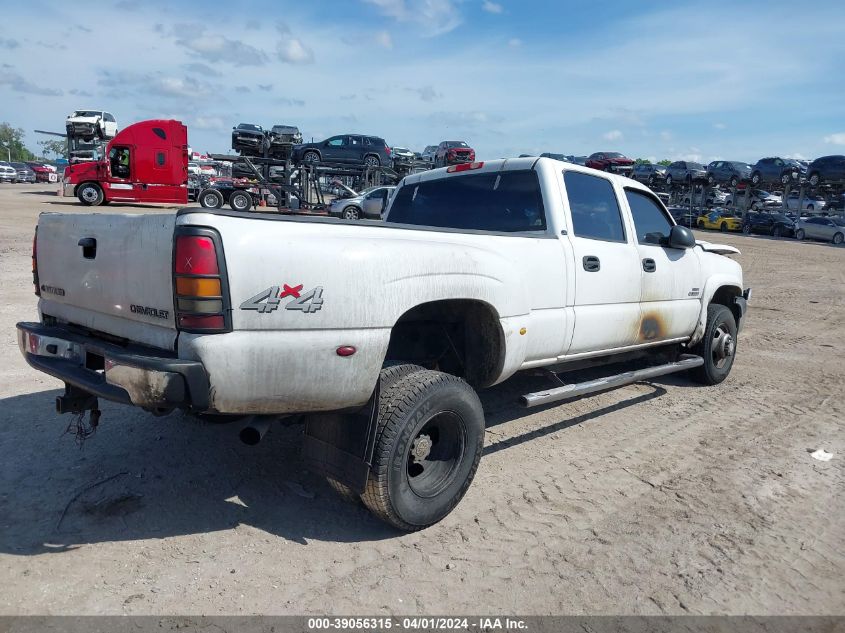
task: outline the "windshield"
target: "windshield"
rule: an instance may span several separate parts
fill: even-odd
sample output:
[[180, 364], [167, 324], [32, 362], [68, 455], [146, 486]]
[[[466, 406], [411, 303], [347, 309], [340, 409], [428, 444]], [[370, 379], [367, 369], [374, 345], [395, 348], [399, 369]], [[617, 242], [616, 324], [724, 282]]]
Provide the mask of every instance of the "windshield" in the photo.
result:
[[624, 158], [626, 157], [622, 154], [618, 152], [604, 152], [605, 157], [608, 158]]
[[845, 226], [845, 218], [839, 217], [835, 217], [837, 218], [831, 218], [836, 225], [839, 226]]
[[394, 147], [393, 150], [395, 152], [407, 153], [411, 153], [409, 149], [401, 147]]
[[84, 117], [88, 118], [101, 116], [102, 113], [97, 111], [75, 111], [71, 117]]
[[237, 129], [256, 131], [261, 131], [261, 128], [259, 126], [252, 124], [240, 124]]
[[467, 148], [469, 147], [466, 142], [460, 141], [449, 141], [451, 142], [447, 142], [447, 147], [450, 148]]

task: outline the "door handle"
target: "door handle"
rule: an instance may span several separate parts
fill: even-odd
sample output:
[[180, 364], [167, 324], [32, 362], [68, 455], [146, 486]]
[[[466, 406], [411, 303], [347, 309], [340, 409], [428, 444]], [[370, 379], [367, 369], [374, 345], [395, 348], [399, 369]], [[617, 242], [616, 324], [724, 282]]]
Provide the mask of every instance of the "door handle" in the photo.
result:
[[642, 259], [642, 265], [645, 272], [651, 273], [656, 271], [656, 264], [654, 260], [650, 258]]
[[600, 270], [600, 261], [598, 257], [594, 256], [584, 256], [582, 260], [583, 266], [586, 271], [591, 272], [596, 272]]

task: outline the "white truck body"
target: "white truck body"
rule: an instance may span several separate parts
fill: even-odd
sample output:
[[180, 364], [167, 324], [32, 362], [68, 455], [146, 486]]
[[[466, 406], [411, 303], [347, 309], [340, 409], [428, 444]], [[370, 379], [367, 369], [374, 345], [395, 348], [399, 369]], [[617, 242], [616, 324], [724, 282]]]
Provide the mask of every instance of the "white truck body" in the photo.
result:
[[[489, 309], [500, 332], [485, 338], [493, 348], [475, 382], [484, 387], [499, 383], [518, 371], [668, 344], [695, 344], [703, 335], [708, 305], [719, 290], [740, 298], [743, 292], [741, 266], [722, 254], [736, 249], [703, 244], [687, 250], [640, 242], [625, 192], [638, 192], [656, 200], [650, 190], [632, 180], [549, 159], [524, 158], [489, 162], [469, 172], [449, 173], [442, 169], [405, 177], [402, 188], [434, 180], [478, 174], [534, 170], [538, 178], [546, 220], [544, 229], [514, 233], [411, 226], [389, 222], [364, 223], [297, 217], [272, 217], [190, 209], [173, 216], [43, 214], [38, 227], [38, 273], [42, 290], [38, 309], [52, 324], [70, 324], [160, 350], [179, 359], [200, 362], [209, 378], [208, 410], [223, 413], [275, 414], [345, 409], [365, 404], [372, 393], [398, 321], [420, 305], [462, 300]], [[230, 303], [231, 331], [211, 334], [180, 332], [176, 326], [172, 267], [174, 231], [180, 227], [212, 228], [221, 238]], [[564, 173], [579, 172], [609, 182], [618, 202], [625, 238], [620, 242], [580, 237], [573, 223]], [[243, 308], [244, 302], [273, 287], [298, 289], [300, 295], [319, 287], [321, 303], [312, 309], [289, 309], [297, 292], [282, 297], [274, 309]], [[82, 258], [79, 239], [91, 237], [98, 241], [95, 259]], [[585, 261], [590, 257], [600, 260], [600, 270], [587, 271]], [[336, 351], [342, 345], [356, 348], [353, 356], [340, 356]], [[653, 260], [655, 271], [645, 272], [642, 260]]]

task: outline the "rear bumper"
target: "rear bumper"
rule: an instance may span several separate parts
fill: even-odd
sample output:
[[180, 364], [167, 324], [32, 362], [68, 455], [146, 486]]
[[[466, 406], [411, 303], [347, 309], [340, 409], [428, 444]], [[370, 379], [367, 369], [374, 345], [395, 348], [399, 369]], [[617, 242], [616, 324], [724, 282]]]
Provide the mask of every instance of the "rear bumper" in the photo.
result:
[[17, 323], [18, 341], [21, 352], [30, 366], [96, 396], [119, 403], [130, 404], [149, 409], [180, 407], [201, 411], [209, 410], [209, 380], [202, 363], [180, 359], [164, 351], [140, 346], [118, 346], [76, 332], [61, 326], [46, 326], [39, 323]]

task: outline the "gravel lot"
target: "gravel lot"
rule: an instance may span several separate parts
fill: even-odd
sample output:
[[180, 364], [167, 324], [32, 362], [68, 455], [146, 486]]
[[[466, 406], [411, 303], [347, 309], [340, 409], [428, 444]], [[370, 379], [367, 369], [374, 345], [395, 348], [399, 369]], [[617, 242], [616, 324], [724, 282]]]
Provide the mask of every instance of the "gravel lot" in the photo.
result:
[[[526, 412], [515, 404], [517, 395], [546, 386], [542, 378], [520, 376], [482, 394], [488, 422], [485, 456], [467, 497], [443, 523], [410, 536], [393, 532], [361, 508], [341, 502], [321, 479], [304, 471], [298, 459], [299, 429], [274, 428], [257, 448], [239, 444], [236, 427], [204, 426], [177, 413], [163, 418], [104, 402], [100, 430], [81, 449], [63, 432], [69, 420], [53, 413], [59, 382], [28, 368], [18, 352], [13, 324], [37, 318], [30, 273], [31, 236], [40, 211], [87, 212], [74, 201], [50, 195], [55, 185], [0, 185], [0, 451], [0, 614], [286, 614], [290, 613], [401, 614], [430, 613], [845, 614], [845, 501], [843, 410], [845, 315], [845, 247], [715, 233], [704, 238], [735, 245], [754, 295], [732, 376], [720, 387], [699, 387], [678, 376], [642, 383], [571, 403]], [[168, 212], [172, 209], [113, 205], [99, 212]], [[819, 447], [835, 454], [829, 463], [810, 458]]]

